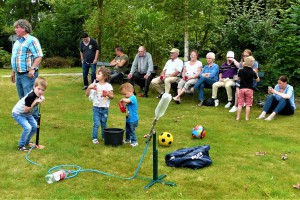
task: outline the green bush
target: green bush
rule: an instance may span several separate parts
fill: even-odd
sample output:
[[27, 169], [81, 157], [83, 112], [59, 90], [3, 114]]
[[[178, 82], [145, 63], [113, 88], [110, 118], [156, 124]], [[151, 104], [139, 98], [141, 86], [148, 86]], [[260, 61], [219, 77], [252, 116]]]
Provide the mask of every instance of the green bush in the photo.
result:
[[71, 58], [66, 58], [55, 56], [57, 57], [52, 57], [44, 59], [42, 62], [42, 67], [47, 68], [72, 68], [70, 67], [74, 66], [75, 61]]
[[11, 54], [8, 52], [2, 49], [2, 47], [0, 47], [0, 61], [2, 64], [2, 66], [9, 66], [11, 61]]

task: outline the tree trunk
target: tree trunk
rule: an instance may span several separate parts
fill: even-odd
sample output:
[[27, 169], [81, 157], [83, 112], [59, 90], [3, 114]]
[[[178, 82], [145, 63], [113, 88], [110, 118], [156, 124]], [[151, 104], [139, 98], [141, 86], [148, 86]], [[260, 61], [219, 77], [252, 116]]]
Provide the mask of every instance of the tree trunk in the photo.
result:
[[102, 19], [103, 13], [102, 15], [103, 11], [103, 0], [97, 0], [98, 4], [98, 21], [97, 19], [98, 23], [98, 37], [97, 37], [99, 49], [99, 57], [98, 59], [102, 60], [101, 58], [102, 54], [102, 50], [101, 52], [102, 46], [102, 29], [103, 31], [102, 26]]
[[188, 2], [189, 1], [185, 0], [184, 5], [184, 11], [185, 25], [184, 42], [184, 60], [185, 62], [188, 61], [189, 57], [189, 40], [188, 19]]
[[186, 31], [184, 35], [184, 60], [186, 63], [189, 59], [189, 33]]

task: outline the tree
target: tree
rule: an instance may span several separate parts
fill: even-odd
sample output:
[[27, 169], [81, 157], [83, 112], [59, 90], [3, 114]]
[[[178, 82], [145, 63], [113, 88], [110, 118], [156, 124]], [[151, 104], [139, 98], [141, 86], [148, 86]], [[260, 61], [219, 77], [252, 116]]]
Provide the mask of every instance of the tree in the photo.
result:
[[[296, 89], [299, 88], [300, 78], [300, 33], [300, 0], [296, 0], [295, 2], [291, 3], [290, 7], [285, 10], [283, 9], [279, 9], [280, 14], [280, 18], [276, 27], [276, 31], [274, 31], [272, 35], [274, 39], [272, 45], [271, 43], [268, 50], [272, 54], [268, 67], [268, 71], [272, 73], [273, 76], [271, 77], [273, 81], [277, 80], [280, 75], [286, 75], [289, 77], [291, 84], [293, 84]], [[299, 94], [300, 90], [298, 89]]]
[[41, 16], [41, 20], [36, 29], [35, 32], [40, 41], [42, 47], [45, 51], [47, 56], [55, 56], [68, 57], [79, 58], [79, 45], [80, 35], [82, 31], [82, 25], [87, 17], [89, 12], [86, 8], [90, 6], [91, 1], [79, 0], [69, 0], [64, 2], [57, 0], [53, 0], [48, 2], [52, 8], [51, 12], [46, 12]]
[[245, 49], [251, 49], [255, 54], [255, 58], [261, 63], [265, 63], [268, 59], [269, 55], [267, 49], [272, 38], [272, 33], [277, 20], [275, 12], [273, 9], [265, 9], [266, 6], [262, 0], [255, 1], [247, 0], [242, 1], [237, 0], [233, 0], [229, 5], [229, 18], [227, 22], [220, 29], [221, 37], [220, 44], [220, 50], [225, 53], [226, 51], [231, 50], [237, 52], [241, 52]]

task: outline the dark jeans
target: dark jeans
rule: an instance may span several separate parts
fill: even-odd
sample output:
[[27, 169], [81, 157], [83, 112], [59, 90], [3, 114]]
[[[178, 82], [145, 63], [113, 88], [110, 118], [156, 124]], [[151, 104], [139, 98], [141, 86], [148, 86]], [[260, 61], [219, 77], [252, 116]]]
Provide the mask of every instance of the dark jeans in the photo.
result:
[[111, 81], [110, 79], [109, 83], [113, 83], [115, 81], [124, 77], [124, 74], [121, 72], [115, 71], [117, 70], [112, 70], [111, 73]]
[[133, 143], [137, 142], [137, 136], [136, 138], [135, 130], [138, 125], [138, 121], [134, 122], [126, 122], [126, 141], [129, 141], [130, 139], [131, 143]]
[[152, 79], [153, 79], [153, 75], [151, 73], [147, 79], [146, 79], [143, 77], [147, 74], [145, 73], [142, 74], [138, 72], [135, 72], [133, 75], [128, 81], [130, 83], [134, 86], [134, 84], [136, 84], [140, 86], [142, 89], [143, 85], [145, 87], [144, 92], [144, 94], [148, 94], [150, 84]]
[[205, 100], [204, 99], [204, 88], [207, 87], [212, 87], [212, 85], [217, 81], [210, 78], [205, 77], [201, 77], [196, 83], [194, 86], [194, 89], [198, 91], [199, 91], [198, 98], [201, 101]]
[[82, 64], [83, 79], [84, 85], [84, 86], [88, 86], [89, 85], [88, 80], [88, 76], [90, 66], [91, 68], [91, 83], [93, 83], [96, 77], [96, 64], [92, 64], [86, 63], [85, 60]]
[[275, 95], [269, 95], [264, 106], [263, 111], [264, 111], [269, 114], [270, 113], [275, 112], [276, 114], [287, 115], [292, 115], [294, 114], [294, 110], [291, 105], [289, 101], [289, 99], [283, 99], [283, 98], [279, 101], [273, 96]]

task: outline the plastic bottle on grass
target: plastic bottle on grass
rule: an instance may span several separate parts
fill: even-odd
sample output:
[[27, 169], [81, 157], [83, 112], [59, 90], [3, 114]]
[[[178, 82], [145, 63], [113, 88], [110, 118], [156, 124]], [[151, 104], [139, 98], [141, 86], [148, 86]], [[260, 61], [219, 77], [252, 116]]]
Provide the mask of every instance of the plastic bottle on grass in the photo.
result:
[[67, 172], [63, 170], [62, 170], [49, 174], [46, 175], [45, 178], [48, 184], [52, 184], [53, 182], [57, 182], [62, 180], [66, 178], [67, 174]]

